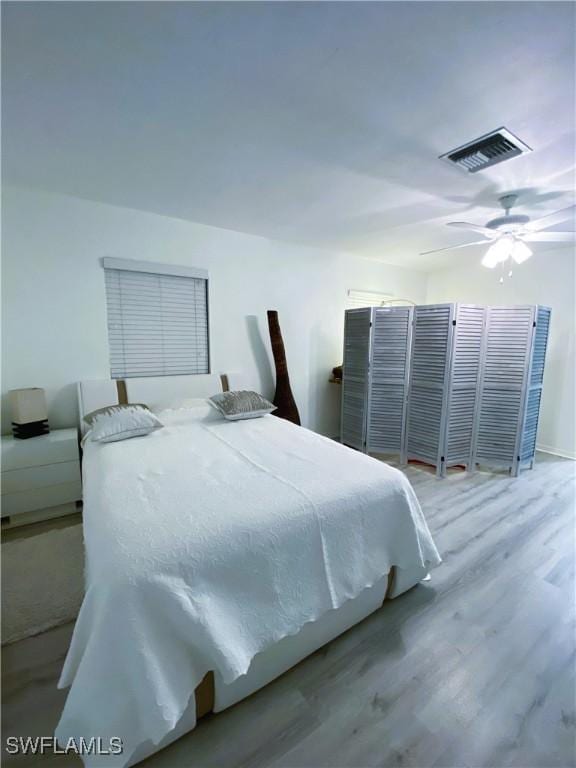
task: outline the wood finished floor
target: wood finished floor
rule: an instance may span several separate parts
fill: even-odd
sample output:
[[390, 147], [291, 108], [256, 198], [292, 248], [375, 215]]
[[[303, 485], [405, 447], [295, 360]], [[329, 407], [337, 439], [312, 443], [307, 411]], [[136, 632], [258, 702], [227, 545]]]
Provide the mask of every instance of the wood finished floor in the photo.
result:
[[[325, 768], [377, 766], [467, 768], [515, 766], [522, 768], [566, 768], [576, 765], [574, 537], [575, 463], [541, 454], [534, 470], [514, 479], [502, 474], [478, 473], [472, 476], [456, 471], [442, 482], [420, 467], [407, 468], [445, 563], [433, 572], [433, 580], [392, 602], [255, 695], [227, 711], [205, 719], [195, 731], [140, 765], [146, 768]], [[3, 649], [3, 735], [51, 735], [66, 695], [55, 687], [71, 631], [69, 625]], [[3, 754], [5, 766], [73, 767], [80, 764], [77, 758], [56, 756], [8, 758]]]

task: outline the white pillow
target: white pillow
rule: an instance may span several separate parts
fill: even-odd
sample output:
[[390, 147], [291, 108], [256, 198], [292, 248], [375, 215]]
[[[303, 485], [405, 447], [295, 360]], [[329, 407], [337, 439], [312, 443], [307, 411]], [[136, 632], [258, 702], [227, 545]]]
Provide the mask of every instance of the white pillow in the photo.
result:
[[146, 435], [163, 427], [162, 421], [145, 406], [141, 405], [118, 405], [99, 410], [88, 415], [85, 419], [91, 426], [90, 435], [90, 440], [104, 443], [118, 441]]
[[208, 402], [207, 398], [183, 398], [185, 399], [176, 400], [153, 407], [154, 412], [158, 414], [162, 411], [167, 410], [185, 410], [199, 408], [207, 406]]

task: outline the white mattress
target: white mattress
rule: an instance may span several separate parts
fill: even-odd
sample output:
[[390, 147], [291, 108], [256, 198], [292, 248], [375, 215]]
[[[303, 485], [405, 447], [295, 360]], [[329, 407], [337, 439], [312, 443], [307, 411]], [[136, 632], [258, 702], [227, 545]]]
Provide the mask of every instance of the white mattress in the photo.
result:
[[[193, 725], [193, 691], [208, 670], [215, 670], [217, 679], [230, 687], [248, 671], [254, 658], [377, 584], [392, 566], [421, 573], [440, 561], [414, 493], [403, 475], [386, 465], [275, 417], [228, 423], [208, 407], [160, 414], [167, 427], [144, 438], [103, 445], [87, 442], [84, 458], [84, 521], [87, 556], [87, 591], [59, 685], [72, 685], [56, 735], [60, 739], [120, 736], [125, 744], [122, 759], [114, 758], [114, 766], [124, 764], [147, 744], [157, 745], [169, 738], [178, 724]], [[90, 756], [85, 765], [106, 764], [107, 758]]]

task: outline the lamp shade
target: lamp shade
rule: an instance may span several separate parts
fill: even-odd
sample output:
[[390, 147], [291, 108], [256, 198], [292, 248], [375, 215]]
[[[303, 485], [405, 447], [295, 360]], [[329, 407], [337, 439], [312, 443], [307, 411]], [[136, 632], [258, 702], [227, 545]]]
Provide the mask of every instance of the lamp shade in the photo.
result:
[[520, 265], [532, 255], [532, 252], [528, 246], [522, 241], [518, 240], [514, 244], [511, 255], [513, 260]]
[[43, 388], [27, 388], [23, 389], [17, 389], [9, 391], [9, 398], [12, 414], [12, 423], [20, 425], [29, 424], [35, 422], [41, 422], [47, 420], [47, 410], [45, 394]]
[[510, 235], [505, 235], [498, 238], [489, 248], [482, 261], [482, 265], [489, 268], [495, 268], [499, 263], [507, 260], [514, 245], [514, 240]]

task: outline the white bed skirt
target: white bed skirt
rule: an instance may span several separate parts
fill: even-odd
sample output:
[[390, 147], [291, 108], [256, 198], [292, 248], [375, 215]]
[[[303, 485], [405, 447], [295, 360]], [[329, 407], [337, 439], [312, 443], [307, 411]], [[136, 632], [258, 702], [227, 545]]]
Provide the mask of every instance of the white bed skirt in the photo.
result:
[[[254, 693], [329, 642], [379, 609], [382, 605], [388, 584], [388, 575], [371, 587], [366, 589], [357, 597], [347, 602], [337, 610], [330, 611], [317, 621], [306, 624], [298, 634], [287, 637], [254, 658], [247, 674], [226, 685], [215, 674], [215, 712], [222, 711]], [[196, 715], [193, 690], [191, 692], [191, 704], [173, 730], [157, 746], [147, 741], [135, 751], [128, 765], [134, 765], [173, 742], [195, 727]], [[420, 582], [427, 574], [426, 569], [415, 567], [411, 569], [396, 569], [391, 598], [397, 597]]]

